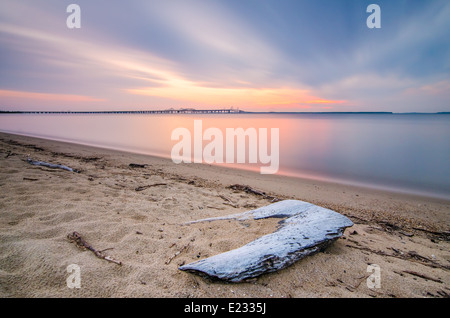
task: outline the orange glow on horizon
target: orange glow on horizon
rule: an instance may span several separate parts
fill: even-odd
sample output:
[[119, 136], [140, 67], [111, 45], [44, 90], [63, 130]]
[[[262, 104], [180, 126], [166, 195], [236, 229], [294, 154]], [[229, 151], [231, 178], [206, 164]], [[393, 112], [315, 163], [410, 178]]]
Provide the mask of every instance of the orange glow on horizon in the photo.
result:
[[5, 90], [0, 90], [0, 98], [4, 98], [27, 99], [32, 99], [42, 101], [54, 101], [77, 102], [86, 102], [101, 101], [105, 101], [105, 99], [94, 98], [89, 96], [78, 95], [66, 94], [40, 93], [23, 91]]
[[311, 104], [342, 104], [348, 102], [345, 100], [332, 100], [316, 99], [318, 100], [313, 100], [307, 101], [304, 103]]
[[308, 90], [302, 89], [280, 88], [230, 88], [226, 87], [222, 88], [200, 86], [195, 83], [181, 79], [165, 81], [166, 86], [129, 89], [126, 91], [132, 94], [152, 96], [217, 106], [227, 106], [231, 105], [241, 107], [255, 107], [280, 106], [288, 108], [311, 108], [311, 104], [342, 104], [348, 102], [341, 100], [329, 100], [318, 98], [310, 94]]

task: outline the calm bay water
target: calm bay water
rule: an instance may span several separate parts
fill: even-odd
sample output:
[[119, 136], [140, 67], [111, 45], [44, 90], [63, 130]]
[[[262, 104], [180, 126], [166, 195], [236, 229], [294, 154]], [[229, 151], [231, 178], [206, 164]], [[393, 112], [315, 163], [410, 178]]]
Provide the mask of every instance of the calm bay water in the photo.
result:
[[[127, 114], [69, 114], [65, 115], [47, 114], [38, 115], [28, 114], [0, 114], [0, 131], [15, 133], [97, 146], [166, 157], [170, 157], [172, 148], [178, 141], [171, 140], [172, 130], [182, 127], [189, 129], [193, 137], [194, 120], [202, 119], [203, 131], [211, 127], [219, 128], [225, 136], [226, 128], [268, 128], [270, 141], [270, 128], [279, 128], [279, 174], [370, 186], [423, 194], [450, 199], [450, 115], [439, 114], [240, 114], [218, 115], [149, 115]], [[257, 170], [262, 164], [244, 164], [241, 168]], [[203, 147], [210, 142], [204, 140]]]

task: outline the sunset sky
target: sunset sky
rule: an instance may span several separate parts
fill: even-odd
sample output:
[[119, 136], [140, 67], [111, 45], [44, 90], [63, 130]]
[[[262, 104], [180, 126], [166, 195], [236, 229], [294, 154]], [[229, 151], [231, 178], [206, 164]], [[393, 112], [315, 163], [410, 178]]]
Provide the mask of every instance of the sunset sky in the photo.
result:
[[[250, 111], [366, 111], [427, 112], [450, 111], [450, 0], [411, 1], [345, 0], [138, 0], [126, 1], [86, 0], [29, 0], [0, 0], [0, 110], [135, 110], [191, 107], [200, 108], [227, 108], [231, 106]], [[68, 29], [66, 7], [73, 2], [81, 7], [81, 29]], [[381, 7], [381, 29], [368, 29], [366, 7], [373, 2]]]

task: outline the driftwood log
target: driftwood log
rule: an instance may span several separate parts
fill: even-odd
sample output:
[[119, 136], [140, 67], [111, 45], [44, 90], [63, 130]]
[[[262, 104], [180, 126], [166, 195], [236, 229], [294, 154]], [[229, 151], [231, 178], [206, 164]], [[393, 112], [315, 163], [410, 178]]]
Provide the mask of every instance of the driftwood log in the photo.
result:
[[239, 282], [246, 279], [256, 277], [262, 274], [276, 271], [286, 267], [307, 256], [323, 250], [343, 234], [345, 228], [352, 226], [352, 221], [339, 213], [306, 202], [295, 200], [284, 200], [264, 207], [242, 213], [222, 217], [199, 220], [189, 223], [232, 219], [239, 220], [273, 218], [287, 218], [280, 222], [280, 226], [275, 232], [261, 237], [239, 248], [179, 267], [180, 270], [191, 272], [199, 275], [231, 282]]
[[33, 165], [40, 166], [42, 166], [54, 169], [61, 169], [66, 170], [72, 172], [80, 173], [80, 171], [63, 165], [58, 164], [54, 164], [41, 161], [36, 161], [29, 158], [28, 157], [27, 162]]

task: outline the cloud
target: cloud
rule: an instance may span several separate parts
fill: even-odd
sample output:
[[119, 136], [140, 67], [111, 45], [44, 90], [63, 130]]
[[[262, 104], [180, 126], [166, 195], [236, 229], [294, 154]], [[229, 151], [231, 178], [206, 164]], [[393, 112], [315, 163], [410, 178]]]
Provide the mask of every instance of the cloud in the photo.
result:
[[424, 85], [418, 88], [412, 88], [407, 90], [407, 93], [415, 94], [416, 93], [424, 93], [428, 95], [444, 95], [450, 96], [450, 81], [448, 80], [443, 80], [438, 82]]
[[[31, 68], [25, 69], [19, 74], [13, 69], [9, 74], [5, 74], [2, 82], [6, 83], [17, 76], [25, 77], [24, 81], [30, 83], [25, 87], [20, 88], [31, 91], [41, 91], [52, 94], [81, 94], [92, 93], [101, 95], [113, 87], [118, 92], [125, 87], [163, 79], [174, 78], [174, 73], [170, 70], [172, 62], [146, 52], [142, 52], [131, 48], [126, 48], [107, 43], [100, 44], [88, 39], [75, 39], [56, 33], [10, 24], [0, 23], [0, 32], [5, 36], [3, 42], [13, 37], [14, 41], [9, 49], [19, 55], [29, 56], [23, 63], [31, 63]], [[102, 100], [114, 99], [110, 96], [104, 96]]]

